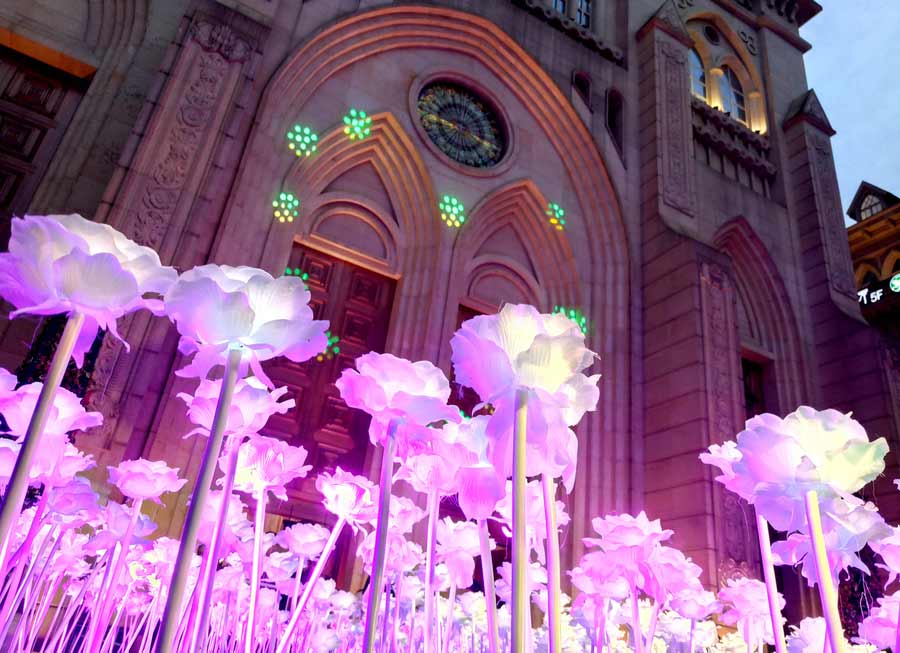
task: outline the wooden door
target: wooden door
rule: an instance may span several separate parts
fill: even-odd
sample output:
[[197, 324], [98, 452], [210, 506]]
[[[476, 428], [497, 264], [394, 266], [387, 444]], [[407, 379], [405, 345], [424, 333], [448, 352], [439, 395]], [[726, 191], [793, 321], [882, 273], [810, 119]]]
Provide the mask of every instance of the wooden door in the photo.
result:
[[5, 249], [8, 241], [11, 217], [24, 214], [44, 173], [83, 94], [86, 82], [7, 48], [0, 47], [0, 249]]
[[[322, 509], [314, 478], [321, 471], [333, 471], [337, 466], [361, 475], [370, 444], [368, 434], [369, 417], [361, 411], [349, 408], [342, 400], [334, 384], [344, 368], [353, 367], [356, 358], [371, 351], [384, 352], [396, 281], [315, 250], [295, 245], [288, 268], [292, 274], [303, 273], [312, 295], [311, 306], [316, 318], [329, 320], [331, 334], [339, 339], [326, 354], [300, 365], [283, 358], [272, 361], [265, 367], [276, 387], [287, 385], [296, 401], [296, 407], [285, 415], [274, 415], [263, 430], [266, 435], [281, 438], [296, 446], [302, 446], [308, 450], [307, 463], [313, 466], [308, 478], [295, 482], [289, 488], [287, 502], [274, 501], [268, 511], [281, 515], [288, 521], [302, 520], [329, 524], [333, 519]], [[345, 538], [335, 557], [339, 561], [347, 552], [350, 538]]]

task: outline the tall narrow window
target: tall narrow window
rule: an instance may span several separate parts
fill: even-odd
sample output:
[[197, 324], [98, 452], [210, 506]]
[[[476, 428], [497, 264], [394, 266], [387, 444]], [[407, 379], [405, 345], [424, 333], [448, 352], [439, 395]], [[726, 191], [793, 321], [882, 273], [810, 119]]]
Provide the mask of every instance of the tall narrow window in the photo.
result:
[[723, 65], [722, 90], [722, 94], [723, 111], [730, 114], [734, 118], [740, 122], [747, 124], [747, 118], [743, 88], [738, 78], [730, 67]]
[[552, 5], [553, 9], [558, 12], [565, 15], [567, 12], [567, 0], [553, 0]]
[[586, 29], [591, 27], [591, 0], [577, 0], [576, 21], [580, 26]]
[[880, 199], [873, 195], [867, 195], [860, 206], [860, 218], [864, 220], [878, 213], [883, 210], [883, 205]]
[[689, 56], [691, 83], [691, 90], [693, 95], [705, 101], [707, 100], [705, 71], [702, 61], [699, 55], [695, 50], [690, 50]]
[[764, 381], [764, 366], [758, 362], [750, 360], [746, 358], [742, 358], [742, 370], [746, 415], [748, 419], [754, 416], [765, 412]]

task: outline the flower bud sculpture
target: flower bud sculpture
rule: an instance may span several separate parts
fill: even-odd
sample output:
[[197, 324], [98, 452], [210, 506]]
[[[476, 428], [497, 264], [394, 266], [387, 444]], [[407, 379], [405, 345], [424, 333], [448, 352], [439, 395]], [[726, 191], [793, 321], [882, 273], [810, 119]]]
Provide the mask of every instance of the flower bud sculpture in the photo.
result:
[[528, 475], [542, 474], [545, 497], [550, 597], [549, 625], [551, 653], [560, 653], [561, 577], [557, 528], [553, 511], [555, 504], [555, 478], [562, 476], [568, 489], [573, 484], [578, 442], [569, 427], [578, 423], [585, 412], [595, 408], [600, 393], [596, 386], [599, 376], [588, 377], [582, 372], [593, 363], [595, 354], [584, 347], [584, 335], [577, 323], [560, 314], [541, 314], [532, 306], [507, 304], [498, 314], [475, 317], [463, 323], [451, 340], [452, 360], [458, 382], [475, 390], [483, 402], [493, 404], [496, 409], [489, 428], [491, 435], [490, 457], [496, 468], [508, 477], [513, 476], [513, 557], [512, 650], [522, 650], [525, 636], [525, 613], [529, 599], [524, 585], [527, 562], [525, 539], [525, 480]]
[[194, 554], [202, 507], [206, 501], [224, 437], [237, 379], [246, 376], [248, 369], [266, 385], [272, 386], [260, 363], [278, 356], [284, 356], [295, 362], [305, 361], [319, 353], [327, 344], [327, 322], [315, 320], [309, 305], [310, 293], [301, 279], [287, 276], [276, 278], [261, 270], [249, 267], [203, 265], [182, 274], [165, 295], [165, 309], [181, 335], [179, 347], [182, 353], [194, 356], [189, 364], [176, 374], [204, 378], [214, 366], [224, 365], [225, 371], [206, 447], [181, 538], [181, 546], [173, 574], [160, 631], [155, 648], [158, 653], [167, 653], [173, 648], [190, 564]]
[[0, 254], [0, 296], [16, 307], [11, 318], [21, 314], [42, 315], [68, 314], [68, 320], [26, 430], [22, 434], [25, 438], [0, 508], [0, 569], [4, 568], [9, 533], [19, 514], [28, 485], [29, 468], [41, 439], [49, 411], [70, 357], [80, 366], [100, 327], [117, 337], [116, 322], [119, 317], [142, 308], [158, 311], [161, 303], [148, 295], [165, 293], [177, 277], [174, 269], [162, 266], [158, 256], [152, 249], [138, 245], [108, 225], [93, 222], [73, 213], [72, 215], [30, 216], [12, 221], [9, 251]]

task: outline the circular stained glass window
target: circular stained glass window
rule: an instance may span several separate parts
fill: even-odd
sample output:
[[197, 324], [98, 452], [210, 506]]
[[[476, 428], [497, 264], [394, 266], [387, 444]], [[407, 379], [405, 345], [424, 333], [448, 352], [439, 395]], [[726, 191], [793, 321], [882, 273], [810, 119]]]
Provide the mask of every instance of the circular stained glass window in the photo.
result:
[[421, 123], [427, 135], [438, 148], [453, 160], [465, 165], [478, 168], [486, 168], [498, 164], [503, 157], [506, 147], [503, 128], [499, 117], [489, 104], [464, 87], [445, 82], [435, 82], [424, 87], [418, 97], [417, 106]]

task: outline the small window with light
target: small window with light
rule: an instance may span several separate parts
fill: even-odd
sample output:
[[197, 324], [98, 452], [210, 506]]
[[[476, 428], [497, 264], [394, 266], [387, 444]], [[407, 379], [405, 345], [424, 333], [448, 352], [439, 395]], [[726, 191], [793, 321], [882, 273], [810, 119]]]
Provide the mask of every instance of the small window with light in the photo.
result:
[[873, 195], [868, 195], [863, 201], [860, 207], [860, 219], [866, 219], [882, 211], [883, 209], [883, 203], [879, 198]]
[[691, 90], [693, 95], [698, 98], [707, 101], [706, 76], [703, 63], [699, 55], [695, 50], [691, 50], [689, 54], [690, 64]]
[[743, 87], [737, 76], [731, 68], [727, 66], [723, 66], [722, 91], [722, 97], [723, 111], [729, 114], [743, 124], [747, 125], [747, 117]]

